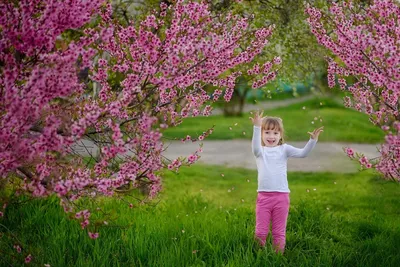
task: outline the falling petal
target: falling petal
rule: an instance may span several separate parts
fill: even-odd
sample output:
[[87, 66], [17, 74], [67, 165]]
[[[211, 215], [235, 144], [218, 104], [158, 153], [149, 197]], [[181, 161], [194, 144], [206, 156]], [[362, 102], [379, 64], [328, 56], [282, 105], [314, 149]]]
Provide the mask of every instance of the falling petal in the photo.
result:
[[221, 174], [222, 177], [224, 177], [224, 174]]
[[302, 109], [305, 110], [306, 108], [307, 107], [303, 106]]

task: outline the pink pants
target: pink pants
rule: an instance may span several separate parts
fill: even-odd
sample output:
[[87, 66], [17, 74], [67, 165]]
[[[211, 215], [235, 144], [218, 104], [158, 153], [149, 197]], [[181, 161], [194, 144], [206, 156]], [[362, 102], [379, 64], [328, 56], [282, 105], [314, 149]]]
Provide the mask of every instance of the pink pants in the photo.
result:
[[273, 243], [276, 252], [284, 252], [285, 245], [286, 231], [287, 220], [289, 209], [290, 201], [289, 197], [289, 193], [275, 192], [258, 192], [256, 206], [256, 223], [255, 236], [261, 246], [265, 246], [266, 239], [268, 235], [269, 230], [270, 222], [272, 222], [272, 233]]

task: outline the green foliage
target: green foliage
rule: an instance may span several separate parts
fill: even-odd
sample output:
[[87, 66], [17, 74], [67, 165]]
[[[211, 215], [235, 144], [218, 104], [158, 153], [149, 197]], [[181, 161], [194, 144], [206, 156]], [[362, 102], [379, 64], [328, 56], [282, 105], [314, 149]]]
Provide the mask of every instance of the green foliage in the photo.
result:
[[[271, 110], [267, 110], [264, 114], [271, 116], [277, 116], [282, 118], [285, 129], [286, 137], [287, 142], [296, 141], [307, 141], [309, 138], [308, 131], [323, 125], [324, 127], [324, 133], [320, 136], [319, 141], [324, 142], [330, 141], [341, 142], [368, 143], [377, 143], [383, 140], [384, 134], [382, 130], [369, 122], [367, 115], [353, 110], [344, 108], [343, 105], [333, 99], [327, 98], [316, 98], [302, 103], [294, 104], [290, 106]], [[225, 117], [220, 115], [205, 117], [187, 118], [183, 123], [176, 127], [168, 129], [163, 133], [164, 137], [181, 139], [189, 135], [196, 137], [201, 134], [205, 130], [215, 125], [214, 131], [207, 140], [250, 139], [252, 134], [252, 124], [248, 117], [252, 114], [246, 114], [242, 117]], [[262, 104], [267, 106], [268, 102]]]
[[[278, 72], [279, 78], [290, 82], [305, 81], [313, 73], [318, 76], [326, 69], [323, 57], [326, 55], [326, 49], [319, 45], [314, 36], [310, 31], [304, 12], [306, 1], [273, 0], [265, 1], [259, 0], [255, 1], [251, 0], [236, 3], [232, 0], [231, 8], [233, 12], [247, 16], [254, 13], [254, 19], [252, 23], [254, 27], [262, 27], [268, 25], [275, 25], [275, 29], [269, 45], [264, 51], [264, 57], [258, 59], [262, 62], [271, 57], [278, 56], [282, 57], [282, 67]], [[327, 1], [317, 0], [312, 4], [321, 8], [327, 7]]]

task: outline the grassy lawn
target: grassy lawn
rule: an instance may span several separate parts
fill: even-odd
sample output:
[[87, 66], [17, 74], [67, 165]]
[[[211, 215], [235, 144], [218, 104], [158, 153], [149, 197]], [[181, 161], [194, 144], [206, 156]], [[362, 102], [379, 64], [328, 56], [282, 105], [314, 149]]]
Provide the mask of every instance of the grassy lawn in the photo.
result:
[[[301, 103], [292, 105], [288, 107], [269, 110], [266, 115], [277, 116], [283, 118], [287, 141], [304, 141], [308, 140], [309, 136], [307, 132], [319, 126], [323, 125], [325, 129], [324, 133], [320, 136], [319, 141], [324, 142], [330, 141], [360, 143], [377, 143], [383, 140], [384, 134], [382, 130], [372, 124], [369, 120], [367, 115], [345, 108], [331, 99], [314, 99]], [[177, 127], [168, 129], [164, 133], [165, 138], [184, 138], [188, 134], [195, 138], [208, 128], [210, 128], [215, 124], [215, 129], [208, 139], [215, 140], [238, 139], [251, 139], [252, 131], [252, 125], [249, 119], [250, 113], [240, 117], [225, 117], [221, 115], [206, 117], [187, 118], [182, 124]]]
[[[109, 200], [105, 202], [106, 209], [113, 212], [119, 218], [100, 229], [100, 238], [96, 240], [89, 239], [86, 232], [81, 230], [77, 222], [67, 219], [57, 201], [41, 200], [29, 201], [20, 205], [8, 207], [4, 218], [0, 219], [0, 266], [19, 265], [28, 252], [33, 256], [32, 266], [47, 264], [54, 266], [398, 266], [400, 243], [400, 184], [381, 180], [371, 171], [353, 174], [321, 173], [288, 173], [291, 192], [291, 203], [287, 231], [287, 245], [284, 257], [275, 255], [270, 246], [260, 250], [253, 241], [255, 217], [256, 181], [256, 171], [205, 165], [197, 165], [181, 169], [178, 174], [166, 172], [164, 180], [164, 190], [160, 195], [160, 202], [154, 206], [141, 206], [129, 210], [127, 203], [117, 200]], [[10, 233], [17, 236], [25, 248], [21, 254], [13, 253]]]

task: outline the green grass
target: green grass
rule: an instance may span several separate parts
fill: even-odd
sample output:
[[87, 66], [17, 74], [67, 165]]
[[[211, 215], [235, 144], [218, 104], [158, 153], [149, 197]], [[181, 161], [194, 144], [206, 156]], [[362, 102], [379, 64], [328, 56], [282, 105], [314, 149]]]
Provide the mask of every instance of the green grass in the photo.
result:
[[[400, 248], [400, 192], [399, 184], [379, 179], [371, 172], [351, 174], [323, 173], [288, 173], [291, 192], [291, 205], [287, 229], [287, 244], [284, 256], [274, 255], [269, 236], [267, 249], [259, 249], [253, 241], [255, 217], [256, 181], [256, 171], [216, 166], [198, 165], [181, 169], [179, 174], [168, 172], [164, 179], [165, 190], [160, 195], [161, 201], [155, 206], [140, 206], [130, 210], [126, 203], [116, 200], [106, 201], [106, 210], [112, 210], [119, 219], [100, 229], [100, 238], [96, 240], [89, 239], [86, 232], [81, 230], [77, 222], [69, 220], [56, 201], [42, 200], [29, 201], [20, 205], [8, 207], [4, 218], [0, 220], [0, 266], [22, 266], [23, 258], [30, 252], [33, 256], [33, 265], [42, 266], [46, 263], [56, 266], [396, 266], [400, 259], [398, 252]], [[10, 231], [17, 236], [25, 248], [22, 254], [13, 253], [12, 246], [16, 241], [10, 241]]]
[[[350, 109], [345, 108], [331, 99], [313, 99], [287, 107], [266, 111], [267, 115], [282, 117], [284, 125], [286, 138], [287, 142], [294, 141], [305, 141], [309, 139], [307, 132], [312, 130], [317, 127], [324, 125], [324, 130], [318, 141], [326, 142], [378, 143], [382, 142], [384, 135], [383, 131], [370, 122], [367, 115]], [[205, 117], [188, 118], [184, 120], [182, 124], [176, 127], [168, 129], [163, 133], [166, 138], [175, 138], [180, 139], [189, 135], [196, 137], [201, 134], [207, 129], [215, 125], [214, 131], [207, 139], [212, 140], [243, 139], [251, 139], [252, 131], [252, 125], [249, 119], [250, 113], [242, 117], [225, 117], [220, 115]]]

